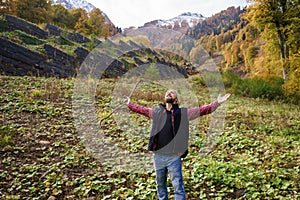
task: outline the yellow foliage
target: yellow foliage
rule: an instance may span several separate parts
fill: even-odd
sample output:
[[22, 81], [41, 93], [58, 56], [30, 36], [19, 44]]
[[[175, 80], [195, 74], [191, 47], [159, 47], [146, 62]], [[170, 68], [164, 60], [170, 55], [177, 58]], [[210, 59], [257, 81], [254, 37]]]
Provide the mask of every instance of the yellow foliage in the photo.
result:
[[35, 89], [37, 90], [32, 90], [31, 95], [33, 97], [39, 97], [43, 96], [43, 92], [40, 90]]
[[293, 95], [300, 96], [300, 73], [292, 73], [288, 78], [286, 82], [283, 86], [285, 92], [287, 96]]
[[300, 96], [300, 51], [299, 53], [292, 56], [291, 55], [290, 62], [290, 72], [287, 78], [287, 80], [285, 84], [284, 85], [284, 89], [286, 93], [286, 95], [293, 95]]

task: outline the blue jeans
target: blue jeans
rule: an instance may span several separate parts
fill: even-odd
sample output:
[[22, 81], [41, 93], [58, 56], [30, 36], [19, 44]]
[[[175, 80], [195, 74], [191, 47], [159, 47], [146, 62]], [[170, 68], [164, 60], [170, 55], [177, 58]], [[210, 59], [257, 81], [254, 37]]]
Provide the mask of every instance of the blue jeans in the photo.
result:
[[170, 175], [174, 191], [175, 200], [186, 200], [183, 182], [182, 171], [182, 166], [181, 159], [180, 157], [176, 155], [172, 155], [154, 154], [154, 164], [156, 175], [156, 179], [157, 191], [159, 200], [168, 200], [167, 181], [167, 173], [171, 174]]

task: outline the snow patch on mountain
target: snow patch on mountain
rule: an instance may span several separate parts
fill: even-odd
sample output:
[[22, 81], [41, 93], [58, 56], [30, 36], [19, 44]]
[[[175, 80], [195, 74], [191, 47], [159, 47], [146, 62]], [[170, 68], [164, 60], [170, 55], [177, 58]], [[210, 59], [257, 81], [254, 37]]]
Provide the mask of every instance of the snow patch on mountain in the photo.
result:
[[178, 22], [180, 26], [181, 25], [183, 21], [184, 22], [188, 23], [191, 28], [201, 21], [205, 20], [205, 17], [200, 14], [196, 13], [192, 13], [188, 12], [180, 15], [169, 20], [163, 20], [165, 21], [161, 24], [172, 24], [174, 27], [175, 22]]
[[65, 8], [69, 9], [78, 8], [82, 8], [88, 12], [92, 11], [95, 7], [96, 8], [95, 6], [85, 0], [52, 0], [52, 4], [60, 4], [64, 6]]
[[196, 13], [187, 12], [168, 20], [154, 20], [150, 22], [145, 23], [144, 27], [145, 26], [150, 26], [165, 27], [172, 28], [172, 29], [177, 26], [179, 27], [186, 26], [193, 27], [199, 23], [206, 19], [203, 15]]

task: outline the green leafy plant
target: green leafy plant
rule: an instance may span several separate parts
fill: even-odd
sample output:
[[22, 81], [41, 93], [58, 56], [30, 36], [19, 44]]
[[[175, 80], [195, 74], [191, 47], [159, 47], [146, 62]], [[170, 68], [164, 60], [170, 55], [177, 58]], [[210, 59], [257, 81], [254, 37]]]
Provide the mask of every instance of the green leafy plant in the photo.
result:
[[5, 147], [13, 145], [13, 139], [11, 135], [12, 132], [16, 130], [12, 127], [8, 126], [1, 126], [0, 129], [0, 148], [5, 148]]

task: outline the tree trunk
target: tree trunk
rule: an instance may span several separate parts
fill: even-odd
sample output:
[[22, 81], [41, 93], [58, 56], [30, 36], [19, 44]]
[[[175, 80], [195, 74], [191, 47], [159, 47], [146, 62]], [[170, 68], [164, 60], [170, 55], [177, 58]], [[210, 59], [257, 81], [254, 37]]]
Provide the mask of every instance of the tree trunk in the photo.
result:
[[286, 40], [283, 38], [285, 38], [281, 30], [278, 27], [277, 32], [278, 38], [280, 50], [281, 61], [282, 65], [282, 69], [283, 77], [284, 81], [286, 81], [286, 60], [288, 57], [288, 45], [286, 44]]

